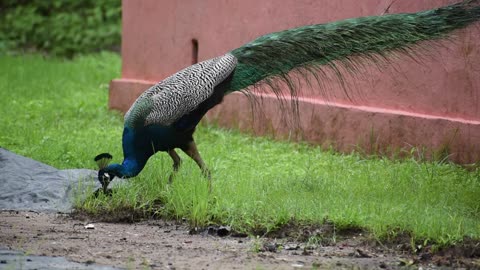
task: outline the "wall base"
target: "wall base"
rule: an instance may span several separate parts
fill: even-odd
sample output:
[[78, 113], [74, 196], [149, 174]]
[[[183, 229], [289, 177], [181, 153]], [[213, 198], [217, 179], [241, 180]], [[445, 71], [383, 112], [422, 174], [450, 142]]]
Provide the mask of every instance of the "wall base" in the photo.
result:
[[[465, 120], [458, 118], [447, 118], [379, 108], [329, 103], [318, 99], [300, 98], [299, 103], [299, 119], [292, 119], [291, 114], [282, 114], [282, 111], [288, 111], [288, 108], [280, 108], [279, 103], [274, 96], [262, 95], [256, 104], [250, 103], [247, 97], [240, 93], [234, 93], [225, 97], [224, 102], [210, 111], [206, 116], [204, 121], [217, 124], [224, 127], [239, 129], [256, 135], [269, 136], [279, 139], [286, 139], [298, 141], [305, 141], [320, 145], [325, 148], [331, 147], [342, 152], [356, 151], [367, 154], [398, 155], [409, 154], [412, 148], [419, 150], [417, 154], [427, 158], [442, 159], [446, 157], [450, 160], [463, 164], [476, 162], [480, 161], [480, 121]], [[109, 104], [110, 108], [126, 112], [135, 99], [155, 82], [136, 80], [118, 79], [111, 82]]]

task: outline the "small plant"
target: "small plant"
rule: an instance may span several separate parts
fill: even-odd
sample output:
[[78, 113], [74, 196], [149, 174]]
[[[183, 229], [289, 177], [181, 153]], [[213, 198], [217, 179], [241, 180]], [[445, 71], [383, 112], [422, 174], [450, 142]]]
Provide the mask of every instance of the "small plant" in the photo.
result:
[[251, 242], [251, 249], [250, 247], [251, 252], [256, 253], [262, 252], [263, 250], [263, 245], [264, 243], [262, 239], [257, 235], [258, 236], [254, 236]]

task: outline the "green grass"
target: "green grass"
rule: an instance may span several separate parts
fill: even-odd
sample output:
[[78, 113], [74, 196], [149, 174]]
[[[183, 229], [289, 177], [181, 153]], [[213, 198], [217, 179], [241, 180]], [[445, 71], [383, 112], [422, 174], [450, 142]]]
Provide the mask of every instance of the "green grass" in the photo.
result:
[[19, 57], [5, 56], [0, 56], [0, 146], [59, 168], [72, 168], [81, 167], [94, 168], [92, 160], [96, 153], [105, 150], [111, 151], [118, 156], [122, 153], [119, 143], [119, 135], [122, 131], [122, 120], [118, 113], [107, 112], [108, 84], [111, 79], [119, 76], [120, 66], [120, 60], [117, 55], [105, 53], [100, 55], [81, 57], [73, 61], [58, 59], [45, 59], [38, 55], [28, 55]]
[[[231, 225], [235, 230], [255, 234], [271, 232], [290, 222], [314, 224], [330, 220], [338, 229], [356, 227], [366, 228], [376, 237], [388, 237], [404, 231], [411, 233], [414, 240], [427, 240], [440, 244], [454, 244], [465, 238], [480, 239], [480, 170], [468, 171], [456, 165], [437, 162], [418, 162], [413, 159], [391, 160], [380, 158], [366, 158], [356, 154], [345, 155], [302, 144], [278, 142], [265, 138], [256, 138], [202, 124], [196, 134], [199, 149], [212, 172], [213, 192], [209, 194], [207, 182], [193, 161], [182, 155], [184, 162], [172, 185], [166, 185], [173, 164], [167, 154], [161, 153], [153, 157], [139, 176], [130, 180], [127, 184], [116, 189], [112, 197], [90, 198], [76, 207], [91, 214], [126, 215], [144, 214], [179, 219], [185, 218], [194, 226], [202, 226], [213, 223]], [[119, 114], [106, 110], [108, 81], [119, 76], [120, 58], [113, 54], [102, 54], [77, 58], [73, 61], [43, 58], [39, 56], [0, 56], [0, 146], [60, 168], [95, 168], [92, 158], [99, 153], [108, 151], [114, 155], [114, 161], [121, 162], [121, 143], [122, 120]]]

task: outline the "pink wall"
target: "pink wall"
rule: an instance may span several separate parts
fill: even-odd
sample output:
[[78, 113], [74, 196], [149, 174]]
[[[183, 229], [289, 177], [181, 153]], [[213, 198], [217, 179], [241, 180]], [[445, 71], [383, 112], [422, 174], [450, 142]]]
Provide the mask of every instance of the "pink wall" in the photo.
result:
[[[411, 59], [404, 58], [395, 60], [395, 64], [378, 69], [371, 67], [350, 80], [350, 98], [346, 98], [340, 85], [335, 80], [327, 82], [327, 97], [307, 87], [302, 88], [303, 96], [300, 103], [302, 132], [296, 132], [294, 137], [323, 145], [331, 145], [342, 151], [349, 151], [361, 147], [367, 152], [379, 151], [383, 152], [416, 146], [437, 151], [448, 148], [452, 159], [461, 162], [480, 161], [480, 34], [478, 26], [456, 33], [454, 42], [443, 43], [449, 48], [426, 45], [430, 57], [425, 57], [420, 65]], [[109, 107], [125, 111], [139, 94], [150, 85], [192, 64], [192, 38], [199, 41], [198, 59], [204, 60], [227, 52], [263, 34], [307, 24], [322, 23], [353, 17], [382, 14], [392, 2], [389, 13], [412, 12], [437, 7], [456, 2], [448, 0], [309, 0], [266, 0], [262, 1], [246, 0], [242, 1], [230, 0], [141, 0], [123, 0], [122, 78], [112, 81]], [[257, 116], [252, 124], [250, 106], [242, 95], [232, 94], [219, 106], [207, 115], [207, 119], [229, 127], [235, 127], [261, 134], [272, 134], [280, 139], [292, 134], [291, 127], [282, 123], [275, 98], [263, 97], [264, 115]]]

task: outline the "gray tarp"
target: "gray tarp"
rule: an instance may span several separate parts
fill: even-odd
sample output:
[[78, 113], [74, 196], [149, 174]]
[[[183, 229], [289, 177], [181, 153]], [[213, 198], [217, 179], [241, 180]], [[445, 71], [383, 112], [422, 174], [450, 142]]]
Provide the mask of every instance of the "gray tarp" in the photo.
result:
[[97, 172], [93, 170], [81, 169], [60, 170], [37, 161], [15, 154], [0, 147], [0, 209], [19, 210], [54, 211], [68, 212], [72, 209], [73, 196], [75, 192], [82, 192], [96, 190], [100, 185], [96, 178]]
[[[81, 169], [60, 170], [37, 161], [21, 156], [0, 148], [0, 209], [15, 210], [25, 210], [71, 212], [74, 195], [78, 198], [83, 198], [90, 195], [102, 185], [96, 180], [97, 172], [93, 170]], [[61, 257], [35, 256], [26, 255], [22, 252], [5, 249], [0, 246], [0, 269], [56, 269], [60, 270], [73, 269], [98, 270], [117, 269], [117, 268], [92, 264], [86, 264], [71, 262]]]

